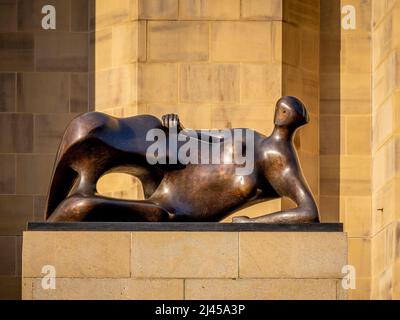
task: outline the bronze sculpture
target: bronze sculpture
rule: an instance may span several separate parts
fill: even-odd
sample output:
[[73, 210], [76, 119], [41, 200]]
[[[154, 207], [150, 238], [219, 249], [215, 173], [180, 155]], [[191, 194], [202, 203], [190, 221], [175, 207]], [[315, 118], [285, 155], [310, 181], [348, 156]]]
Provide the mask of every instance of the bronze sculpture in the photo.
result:
[[[58, 151], [48, 198], [46, 213], [46, 221], [150, 221], [154, 222], [169, 221], [218, 222], [233, 212], [256, 203], [284, 196], [290, 198], [297, 204], [297, 208], [265, 215], [251, 219], [247, 217], [236, 217], [232, 222], [293, 223], [319, 222], [318, 210], [314, 199], [301, 171], [292, 141], [296, 129], [310, 121], [305, 106], [295, 97], [283, 97], [276, 104], [273, 133], [268, 137], [254, 131], [254, 170], [248, 175], [236, 175], [237, 164], [183, 164], [178, 161], [174, 162], [150, 164], [146, 155], [152, 142], [146, 140], [148, 131], [154, 129], [162, 130], [167, 136], [173, 127], [180, 133], [183, 129], [177, 115], [165, 115], [161, 121], [153, 116], [143, 115], [120, 119], [96, 112], [86, 113], [73, 120], [66, 130]], [[96, 183], [101, 176], [110, 172], [122, 172], [132, 174], [141, 180], [146, 200], [127, 200], [108, 198], [97, 194]], [[226, 142], [223, 137], [212, 136], [204, 138], [188, 137], [209, 149], [217, 143], [223, 147]], [[241, 152], [232, 147], [223, 155]], [[240, 143], [246, 147], [246, 140]], [[171, 158], [175, 155], [167, 154]]]

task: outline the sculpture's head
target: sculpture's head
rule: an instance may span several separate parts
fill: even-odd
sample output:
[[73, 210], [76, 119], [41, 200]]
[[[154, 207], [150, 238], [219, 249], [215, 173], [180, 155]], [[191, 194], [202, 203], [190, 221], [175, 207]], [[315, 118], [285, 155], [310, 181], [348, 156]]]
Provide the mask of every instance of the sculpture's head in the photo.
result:
[[297, 128], [309, 122], [309, 116], [307, 111], [303, 103], [298, 99], [294, 97], [290, 96], [284, 96], [278, 100], [275, 110], [274, 124], [277, 126], [285, 126], [293, 128]]

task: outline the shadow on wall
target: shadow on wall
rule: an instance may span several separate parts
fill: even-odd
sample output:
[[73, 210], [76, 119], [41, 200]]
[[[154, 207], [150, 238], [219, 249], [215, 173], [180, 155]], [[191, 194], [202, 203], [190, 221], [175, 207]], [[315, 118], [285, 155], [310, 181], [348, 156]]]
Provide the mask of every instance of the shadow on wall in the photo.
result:
[[320, 210], [324, 214], [323, 218], [324, 222], [336, 222], [340, 220], [340, 178], [341, 128], [340, 117], [341, 111], [340, 76], [341, 28], [341, 0], [330, 0], [328, 1], [321, 1], [320, 22], [320, 128], [319, 138], [320, 150]]
[[0, 2], [0, 177], [0, 299], [19, 299], [21, 295], [21, 267], [22, 233], [28, 221], [44, 219], [44, 208], [55, 154], [65, 127], [78, 114], [92, 110], [95, 104], [93, 91], [95, 59], [93, 41], [95, 20], [89, 20], [90, 12], [95, 12], [95, 1], [58, 1], [50, 0], [44, 4], [54, 5], [56, 12], [56, 30], [44, 30], [42, 26], [44, 0], [10, 0]]

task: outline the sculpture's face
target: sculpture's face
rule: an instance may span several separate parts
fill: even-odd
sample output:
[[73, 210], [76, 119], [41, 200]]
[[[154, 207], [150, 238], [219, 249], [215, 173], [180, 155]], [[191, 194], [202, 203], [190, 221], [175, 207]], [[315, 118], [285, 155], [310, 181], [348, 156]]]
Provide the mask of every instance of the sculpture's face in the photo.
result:
[[276, 105], [274, 123], [278, 126], [288, 126], [296, 128], [301, 126], [309, 122], [309, 117], [306, 109], [302, 102], [296, 98], [287, 96], [282, 98], [278, 101]]

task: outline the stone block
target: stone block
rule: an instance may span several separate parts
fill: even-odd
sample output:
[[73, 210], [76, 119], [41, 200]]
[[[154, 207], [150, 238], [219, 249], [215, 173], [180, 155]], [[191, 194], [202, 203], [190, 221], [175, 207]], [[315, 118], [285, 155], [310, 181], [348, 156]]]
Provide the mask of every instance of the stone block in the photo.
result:
[[356, 282], [356, 289], [349, 289], [348, 294], [349, 300], [370, 300], [371, 298], [371, 279], [369, 278], [365, 278], [361, 279], [357, 277]]
[[[320, 38], [320, 73], [337, 73], [340, 71], [341, 57], [340, 51], [341, 49], [341, 38], [339, 33], [335, 33], [334, 28], [330, 28], [330, 33], [321, 33]], [[321, 27], [322, 29], [324, 24], [322, 24]], [[332, 16], [330, 12], [330, 16]]]
[[381, 273], [380, 275], [372, 279], [371, 280], [371, 299], [374, 300], [392, 300], [393, 298], [393, 269], [391, 266], [390, 268]]
[[[340, 90], [340, 94], [342, 99], [347, 100], [370, 100], [371, 88], [370, 74], [358, 73], [341, 73]], [[334, 87], [332, 92], [337, 92]]]
[[289, 23], [298, 25], [312, 29], [316, 30], [319, 26], [320, 22], [319, 16], [320, 8], [320, 0], [287, 0], [283, 2], [283, 19]]
[[210, 280], [204, 279], [189, 279], [185, 281], [185, 298], [188, 300], [299, 300], [335, 300], [337, 297], [336, 291], [337, 281], [330, 279], [232, 279], [214, 279]]
[[212, 102], [217, 103], [226, 103], [239, 102], [240, 73], [240, 69], [239, 65], [231, 64], [182, 64], [180, 68], [180, 101], [186, 103], [208, 103]]
[[135, 65], [128, 65], [125, 66], [97, 72], [95, 76], [95, 96], [96, 110], [104, 111], [108, 108], [120, 107], [132, 104], [136, 101], [136, 74], [137, 70]]
[[47, 202], [47, 196], [35, 196], [33, 202], [33, 211], [34, 221], [44, 221], [45, 215], [45, 210]]
[[34, 38], [34, 33], [0, 33], [0, 43], [2, 44], [0, 48], [0, 72], [13, 72], [34, 71], [34, 53], [35, 49]]
[[300, 143], [298, 151], [303, 152], [310, 154], [317, 155], [319, 152], [320, 147], [319, 144], [319, 138], [318, 134], [319, 130], [319, 118], [311, 114], [310, 117], [310, 122], [305, 126], [300, 129], [297, 134], [300, 139]]
[[209, 54], [209, 28], [208, 23], [195, 21], [166, 21], [168, 22], [148, 21], [148, 59], [151, 61], [207, 61]]
[[20, 300], [21, 298], [21, 277], [0, 277], [0, 300]]
[[115, 67], [121, 66], [125, 64], [130, 64], [136, 62], [138, 59], [138, 53], [139, 47], [144, 44], [138, 42], [138, 22], [129, 22], [116, 26], [112, 27], [112, 48], [105, 48], [112, 52], [112, 66]]
[[248, 128], [253, 129], [263, 134], [270, 134], [273, 129], [273, 116], [274, 104], [270, 103], [266, 104], [238, 105], [220, 105], [212, 107], [211, 120], [211, 128]]
[[43, 277], [42, 270], [43, 266], [50, 265], [55, 266], [57, 278], [69, 277], [70, 278], [126, 278], [130, 276], [130, 234], [122, 232], [118, 233], [102, 232], [24, 232], [23, 255], [23, 276], [30, 278], [38, 277], [39, 278]]
[[371, 152], [371, 124], [372, 120], [370, 114], [365, 116], [356, 116], [346, 117], [345, 121], [346, 125], [346, 133], [345, 137], [346, 145], [346, 154], [353, 155], [369, 155]]
[[33, 115], [31, 114], [0, 113], [0, 153], [28, 153], [33, 151]]
[[[315, 74], [319, 74], [320, 62], [320, 33], [314, 30], [305, 29], [301, 29], [300, 34], [300, 64], [303, 70], [311, 72]], [[283, 41], [291, 41], [291, 39], [286, 39]]]
[[319, 133], [320, 145], [320, 151], [321, 155], [337, 155], [345, 153], [345, 132], [343, 123], [345, 118], [339, 116], [333, 115], [320, 115], [320, 128], [322, 128]]
[[347, 0], [346, 4], [354, 6], [357, 14], [356, 29], [357, 30], [344, 30], [342, 28], [342, 33], [345, 34], [349, 34], [354, 33], [354, 31], [358, 33], [366, 32], [370, 32], [372, 26], [371, 22], [372, 16], [371, 17], [372, 11], [371, 9], [373, 0]]
[[395, 97], [391, 96], [390, 98], [383, 103], [373, 115], [372, 122], [372, 149], [375, 151], [380, 147], [389, 139], [392, 134], [394, 130], [394, 114], [393, 110], [395, 101]]
[[272, 22], [254, 21], [241, 22], [229, 21], [215, 22], [211, 23], [211, 34], [210, 39], [211, 49], [211, 60], [219, 62], [272, 62], [275, 51], [274, 47], [280, 40], [276, 37], [278, 30], [274, 27]]
[[139, 3], [139, 19], [164, 19], [168, 20], [173, 19], [177, 19], [178, 15], [179, 7], [178, 0], [139, 0], [138, 5]]
[[16, 98], [16, 75], [13, 73], [1, 73], [0, 76], [0, 112], [14, 112], [15, 110]]
[[184, 280], [180, 279], [129, 279], [127, 282], [127, 295], [128, 299], [133, 300], [184, 300]]
[[21, 299], [24, 300], [32, 300], [33, 298], [33, 279], [31, 278], [23, 278], [22, 281], [22, 294]]
[[16, 31], [17, 29], [17, 0], [3, 0], [0, 4], [0, 31], [3, 32], [9, 32]]
[[52, 154], [17, 154], [17, 159], [16, 189], [17, 194], [34, 195], [46, 195], [48, 191], [55, 156]]
[[282, 73], [281, 66], [277, 64], [241, 64], [241, 72], [240, 76], [241, 86], [241, 102], [244, 103], [270, 102], [275, 103], [280, 97], [282, 92], [281, 90], [282, 86], [280, 77], [275, 76]]
[[396, 207], [398, 196], [396, 195], [397, 183], [398, 179], [393, 179], [388, 182], [380, 189], [374, 192], [372, 199], [372, 226], [373, 234], [375, 234], [382, 230], [396, 219], [396, 215], [398, 211]]
[[6, 236], [0, 236], [0, 276], [16, 276], [16, 237]]
[[46, 72], [44, 73], [20, 73], [17, 78], [18, 90], [18, 101], [17, 108], [18, 112], [37, 113], [69, 113], [69, 76], [67, 73], [51, 72]]
[[336, 299], [339, 300], [348, 300], [349, 292], [349, 290], [344, 288], [343, 289], [342, 280], [338, 280], [337, 283], [337, 294]]
[[340, 106], [338, 101], [322, 100], [320, 104], [320, 115], [339, 115], [339, 105], [340, 107], [340, 113], [344, 115], [348, 115], [367, 114], [371, 113], [371, 101], [358, 101], [344, 100], [340, 101]]
[[76, 74], [70, 74], [70, 113], [81, 113], [89, 111], [89, 92], [88, 94], [89, 86], [89, 78], [88, 74], [82, 73]]
[[95, 10], [91, 10], [90, 15], [90, 24], [91, 30], [99, 30], [116, 25], [120, 23], [126, 22], [130, 19], [132, 10], [130, 0], [117, 0], [113, 1], [105, 0], [95, 0]]
[[89, 51], [89, 37], [87, 33], [75, 32], [58, 33], [50, 32], [48, 33], [38, 33], [36, 36], [36, 40], [35, 44], [36, 48], [36, 67], [37, 71], [56, 71], [79, 72], [84, 72], [88, 71]]
[[138, 102], [142, 103], [161, 102], [176, 103], [177, 101], [178, 90], [177, 79], [178, 76], [177, 65], [172, 63], [150, 63], [148, 64], [139, 64], [138, 69]]
[[0, 225], [0, 235], [9, 236], [14, 236], [21, 235], [22, 231], [26, 229], [26, 222], [33, 218], [33, 197], [29, 196], [15, 195], [0, 195], [0, 208], [1, 206], [0, 217], [2, 222]]
[[284, 22], [282, 25], [282, 59], [283, 63], [289, 65], [293, 67], [298, 68], [300, 64], [301, 48], [301, 34], [302, 30], [298, 26]]
[[372, 232], [372, 221], [373, 217], [370, 197], [346, 197], [345, 200], [345, 211], [344, 209], [345, 220], [343, 221], [345, 226], [345, 231], [348, 233], [349, 237], [366, 237], [371, 236]]
[[22, 234], [15, 237], [16, 245], [16, 275], [19, 276], [22, 274], [22, 243], [23, 241]]
[[44, 16], [42, 13], [42, 7], [46, 5], [51, 5], [55, 7], [56, 11], [56, 31], [69, 31], [70, 25], [70, 1], [66, 0], [18, 0], [18, 31], [44, 31], [41, 23]]
[[393, 267], [394, 282], [393, 285], [393, 299], [400, 300], [400, 259], [397, 259], [396, 262]]
[[[335, 155], [322, 155], [320, 158], [321, 184], [321, 194], [327, 195], [331, 195], [331, 193], [325, 193], [325, 191], [329, 191], [330, 188], [334, 188], [334, 184], [340, 182], [340, 192], [342, 195], [349, 196], [369, 196], [371, 191], [371, 158], [367, 156], [343, 156], [339, 157]], [[340, 174], [340, 181], [339, 180], [339, 172]], [[324, 183], [329, 183], [325, 185]]]
[[267, 20], [281, 20], [283, 16], [282, 13], [282, 0], [242, 0], [241, 7], [241, 17], [244, 19]]
[[373, 111], [377, 110], [383, 103], [396, 89], [400, 88], [400, 51], [393, 51], [375, 71], [373, 75], [372, 81], [373, 85], [372, 84], [373, 92], [372, 90]]
[[341, 41], [341, 71], [345, 73], [371, 73], [371, 61], [372, 57], [371, 50], [372, 45], [370, 33], [361, 33], [357, 32], [356, 34], [352, 33], [343, 33]]
[[34, 139], [34, 151], [38, 153], [56, 153], [61, 140], [65, 130], [70, 121], [78, 115], [76, 114], [39, 114], [35, 116]]
[[347, 264], [347, 239], [345, 235], [341, 233], [241, 233], [239, 236], [239, 278], [260, 278], [264, 277], [273, 278], [316, 278], [320, 279], [329, 278], [336, 278], [338, 279], [342, 277], [341, 270], [343, 266]]
[[89, 6], [90, 0], [71, 0], [71, 31], [74, 32], [84, 32], [89, 30]]
[[147, 21], [139, 21], [138, 24], [138, 36], [137, 34], [138, 39], [137, 58], [139, 62], [142, 62], [147, 61]]
[[340, 221], [340, 212], [345, 210], [340, 210], [341, 204], [339, 196], [337, 196], [336, 190], [331, 190], [332, 195], [327, 195], [326, 190], [322, 190], [322, 188], [327, 181], [321, 181], [321, 189], [319, 199], [319, 208], [321, 216], [321, 222], [333, 222]]
[[396, 173], [396, 146], [395, 139], [392, 137], [376, 152], [372, 160], [372, 190], [377, 191], [384, 187], [385, 184], [395, 177]]
[[99, 71], [111, 68], [112, 66], [112, 28], [104, 28], [106, 29], [99, 30], [95, 32], [90, 32], [90, 44], [91, 48], [95, 48], [93, 53], [95, 61], [90, 64], [91, 71]]
[[26, 296], [25, 299], [42, 300], [151, 300], [174, 300], [183, 299], [183, 280], [179, 280], [167, 279], [163, 280], [149, 279], [143, 280], [123, 278], [119, 279], [85, 279], [63, 278], [57, 279], [55, 290], [44, 290], [41, 285], [42, 279], [33, 279], [27, 278], [27, 282], [31, 281], [32, 297]]
[[15, 176], [16, 164], [15, 155], [13, 154], [0, 154], [0, 169], [1, 167], [0, 176], [0, 194], [14, 194], [15, 192]]
[[[137, 278], [234, 278], [238, 276], [238, 233], [188, 232], [183, 233], [175, 232], [138, 232], [132, 234], [132, 254], [131, 267], [132, 277]], [[157, 263], [153, 263], [156, 259]]]
[[355, 266], [356, 270], [357, 279], [361, 279], [370, 278], [372, 270], [371, 257], [371, 241], [367, 238], [348, 238], [348, 247], [349, 265]]
[[383, 229], [372, 238], [371, 243], [371, 273], [373, 278], [381, 277], [388, 270], [392, 267], [395, 262], [395, 236], [397, 224], [396, 222], [390, 224]]
[[180, 0], [179, 15], [180, 19], [189, 20], [203, 19], [212, 20], [232, 20], [240, 18], [240, 0]]

